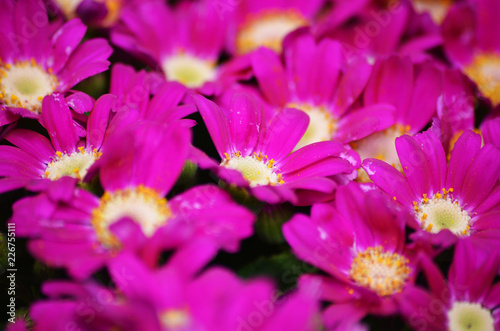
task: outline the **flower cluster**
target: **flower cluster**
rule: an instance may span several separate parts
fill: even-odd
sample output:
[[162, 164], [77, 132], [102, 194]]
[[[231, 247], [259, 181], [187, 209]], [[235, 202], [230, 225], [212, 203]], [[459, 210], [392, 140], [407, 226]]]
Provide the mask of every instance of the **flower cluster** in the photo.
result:
[[307, 1], [153, 0], [0, 0], [0, 193], [6, 205], [2, 222], [10, 234], [2, 237], [2, 256], [9, 260], [10, 281], [7, 330], [104, 330], [229, 331], [410, 329], [415, 330], [500, 331], [500, 75], [499, 0], [430, 1], [426, 0], [311, 0]]

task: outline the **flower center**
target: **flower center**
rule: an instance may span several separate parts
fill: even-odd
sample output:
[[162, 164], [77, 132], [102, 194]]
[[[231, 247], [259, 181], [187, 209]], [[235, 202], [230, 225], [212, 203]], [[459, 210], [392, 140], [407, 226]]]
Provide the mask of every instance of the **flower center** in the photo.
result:
[[418, 13], [428, 12], [433, 20], [437, 24], [441, 24], [446, 16], [449, 8], [453, 4], [453, 0], [414, 0], [413, 5], [415, 9]]
[[60, 151], [56, 152], [56, 157], [48, 164], [43, 177], [53, 180], [57, 180], [64, 176], [69, 176], [80, 180], [84, 178], [91, 165], [103, 154], [95, 149], [91, 153], [87, 153], [83, 147], [79, 147], [79, 151], [68, 154], [62, 154]]
[[145, 236], [150, 237], [155, 233], [157, 229], [164, 225], [172, 214], [166, 199], [162, 197], [154, 190], [141, 185], [136, 187], [112, 192], [105, 192], [101, 198], [99, 206], [92, 211], [92, 218], [91, 223], [96, 231], [98, 240], [105, 246], [111, 248], [119, 246], [119, 242], [109, 229], [110, 226], [124, 217], [128, 217], [135, 221], [141, 228]]
[[304, 135], [294, 149], [294, 151], [299, 149], [307, 145], [318, 142], [331, 140], [337, 128], [337, 121], [327, 109], [323, 106], [311, 106], [307, 104], [295, 103], [288, 103], [286, 107], [299, 109], [305, 112], [309, 117], [310, 121], [307, 129]]
[[266, 156], [259, 153], [255, 153], [249, 156], [242, 156], [240, 151], [230, 157], [226, 152], [225, 154], [226, 158], [222, 161], [220, 165], [230, 169], [233, 169], [239, 171], [247, 181], [251, 187], [254, 187], [262, 185], [272, 185], [283, 184], [282, 175], [278, 173], [274, 166], [274, 160], [270, 159]]
[[6, 106], [24, 108], [37, 113], [41, 112], [42, 101], [45, 96], [50, 94], [56, 89], [57, 83], [56, 77], [49, 72], [43, 69], [33, 60], [29, 61], [17, 62], [14, 64], [0, 64], [0, 99]]
[[116, 22], [117, 22], [120, 17], [120, 13], [123, 5], [121, 0], [104, 0], [107, 11], [107, 15], [103, 21], [103, 25], [106, 26], [110, 26]]
[[248, 53], [262, 46], [272, 49], [277, 52], [281, 52], [282, 46], [282, 41], [286, 35], [300, 27], [308, 24], [307, 19], [298, 11], [292, 9], [288, 10], [267, 10], [254, 14], [249, 15], [244, 24], [239, 28], [236, 40], [236, 46], [238, 54], [243, 54]]
[[[369, 158], [375, 158], [383, 161], [391, 165], [401, 172], [403, 171], [395, 146], [395, 139], [408, 132], [410, 128], [408, 125], [405, 127], [399, 124], [397, 124], [383, 131], [372, 134], [371, 135], [356, 142], [351, 143], [351, 145], [360, 156], [361, 160]], [[370, 182], [369, 177], [361, 167], [358, 171], [358, 176], [357, 180], [361, 182]]]
[[179, 52], [174, 55], [170, 56], [164, 60], [162, 67], [167, 79], [171, 81], [177, 81], [190, 88], [197, 88], [203, 86], [206, 82], [213, 81], [216, 76], [216, 67], [214, 62], [184, 53]]
[[76, 17], [76, 10], [77, 8], [83, 0], [55, 0], [58, 5], [65, 16], [69, 19]]
[[465, 302], [455, 302], [452, 307], [448, 312], [449, 330], [452, 331], [494, 331], [494, 320], [490, 311], [484, 308], [480, 304]]
[[[119, 17], [119, 15], [122, 5], [122, 0], [93, 0], [96, 2], [102, 3], [103, 1], [107, 11], [107, 15], [102, 21], [103, 26], [109, 26], [116, 22]], [[84, 0], [55, 0], [61, 10], [66, 18], [71, 19], [77, 16], [76, 10], [77, 12], [78, 7]]]
[[479, 90], [482, 94], [490, 99], [495, 106], [500, 104], [500, 54], [491, 53], [487, 54], [476, 54], [471, 63], [467, 66], [464, 69], [465, 74], [473, 81], [477, 84]]
[[182, 309], [170, 309], [163, 312], [160, 316], [160, 321], [163, 327], [169, 330], [175, 331], [176, 330], [185, 329], [190, 323], [190, 317], [186, 310]]
[[421, 223], [421, 227], [425, 230], [432, 233], [437, 233], [442, 230], [447, 229], [449, 230], [458, 236], [468, 236], [470, 231], [470, 222], [471, 218], [467, 211], [463, 210], [458, 201], [454, 200], [451, 195], [453, 188], [446, 190], [442, 188], [443, 194], [437, 192], [430, 200], [425, 193], [420, 203], [413, 202], [416, 216]]
[[380, 296], [386, 296], [400, 292], [405, 285], [410, 272], [409, 263], [408, 259], [396, 253], [385, 252], [382, 246], [368, 247], [365, 251], [359, 252], [351, 264], [350, 275], [355, 282], [359, 285], [370, 289], [374, 291]]

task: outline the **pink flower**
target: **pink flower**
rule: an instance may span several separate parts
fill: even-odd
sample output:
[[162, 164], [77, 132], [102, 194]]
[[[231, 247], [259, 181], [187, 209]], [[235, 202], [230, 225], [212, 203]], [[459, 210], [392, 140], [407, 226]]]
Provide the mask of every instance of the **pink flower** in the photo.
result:
[[387, 315], [398, 313], [401, 302], [414, 299], [407, 294], [413, 286], [418, 273], [419, 253], [410, 246], [405, 244], [405, 220], [408, 214], [400, 211], [395, 203], [379, 190], [364, 191], [358, 183], [350, 183], [345, 186], [339, 187], [336, 193], [334, 204], [318, 204], [313, 206], [310, 217], [298, 214], [283, 226], [283, 232], [294, 253], [301, 259], [321, 269], [327, 275], [305, 275], [298, 281], [303, 284], [314, 282], [320, 282], [320, 300], [334, 303], [323, 311], [323, 321], [328, 328], [344, 329], [361, 320], [366, 314]]
[[80, 43], [87, 29], [79, 19], [71, 20], [60, 27], [55, 23], [50, 23], [43, 2], [33, 0], [19, 1], [8, 0], [3, 2], [0, 17], [0, 50], [0, 125], [8, 124], [17, 120], [19, 116], [39, 119], [42, 112], [42, 101], [44, 97], [55, 92], [64, 93], [84, 79], [109, 69], [109, 63], [106, 59], [111, 55], [112, 49], [104, 39], [92, 39]]
[[500, 105], [500, 39], [491, 31], [498, 31], [500, 27], [498, 16], [500, 12], [500, 5], [498, 1], [492, 0], [479, 0], [458, 2], [451, 8], [448, 16], [443, 24], [443, 31], [445, 51], [452, 62], [464, 72], [477, 86], [481, 94], [490, 100], [493, 106]]
[[195, 272], [205, 265], [216, 253], [219, 247], [231, 252], [237, 251], [240, 240], [251, 235], [254, 216], [251, 212], [233, 202], [228, 194], [216, 187], [208, 185], [197, 186], [167, 201], [165, 197], [175, 183], [183, 167], [190, 145], [190, 130], [180, 122], [169, 124], [142, 121], [124, 128], [105, 141], [106, 152], [99, 161], [99, 172], [104, 194], [100, 197], [82, 189], [76, 189], [73, 182], [65, 178], [48, 186], [41, 194], [18, 201], [14, 206], [14, 213], [11, 222], [15, 223], [17, 235], [31, 238], [28, 248], [35, 256], [51, 266], [65, 267], [74, 278], [85, 278], [122, 252], [134, 252], [150, 265], [156, 265], [160, 252], [167, 250], [175, 250], [170, 262], [183, 270]]
[[200, 96], [195, 96], [195, 101], [208, 129], [221, 160], [220, 164], [200, 155], [196, 158], [201, 167], [212, 169], [226, 182], [248, 189], [257, 198], [270, 203], [279, 203], [285, 201], [290, 201], [295, 204], [306, 204], [329, 199], [337, 186], [336, 178], [329, 178], [337, 175], [341, 177], [349, 175], [358, 167], [359, 161], [357, 154], [341, 143], [330, 141], [320, 142], [306, 146], [292, 153], [292, 151], [306, 131], [309, 119], [305, 113], [294, 109], [283, 109], [268, 123], [260, 106], [249, 95], [235, 94], [230, 109], [219, 108], [216, 104]]
[[363, 138], [373, 133], [386, 129], [394, 124], [394, 107], [389, 104], [370, 104], [366, 107], [357, 107], [355, 104], [369, 80], [372, 67], [362, 58], [352, 59], [348, 64], [340, 43], [332, 40], [325, 39], [320, 42], [316, 42], [311, 34], [305, 31], [295, 33], [284, 42], [284, 62], [272, 51], [263, 48], [256, 51], [252, 57], [252, 66], [262, 94], [266, 101], [278, 111], [286, 107], [299, 109], [305, 112], [309, 117], [309, 125], [304, 135], [295, 148], [296, 149], [315, 142], [331, 140], [346, 143]]
[[[187, 276], [169, 264], [159, 269], [151, 270], [130, 255], [123, 255], [114, 259], [109, 268], [112, 280], [116, 284], [117, 292], [89, 282], [80, 285], [68, 282], [56, 281], [45, 283], [42, 290], [50, 299], [35, 303], [30, 310], [36, 330], [57, 329], [69, 325], [73, 325], [83, 330], [95, 330], [113, 326], [131, 330], [137, 330], [218, 331], [249, 330], [272, 331], [283, 329], [292, 331], [315, 330], [318, 304], [313, 295], [305, 290], [292, 293], [285, 298], [275, 299], [275, 290], [268, 281], [262, 279], [242, 281], [229, 271], [221, 268], [210, 268], [197, 277]], [[93, 314], [91, 318], [81, 313], [82, 307]]]
[[372, 181], [414, 215], [409, 225], [417, 231], [412, 238], [424, 240], [445, 247], [453, 244], [458, 240], [468, 239], [479, 242], [486, 249], [494, 248], [500, 238], [499, 207], [499, 191], [497, 183], [500, 173], [500, 149], [488, 143], [481, 148], [481, 137], [471, 131], [465, 131], [455, 144], [448, 162], [442, 145], [437, 136], [429, 130], [412, 137], [405, 135], [396, 139], [396, 147], [404, 174], [382, 161], [374, 159], [364, 160], [362, 165]]

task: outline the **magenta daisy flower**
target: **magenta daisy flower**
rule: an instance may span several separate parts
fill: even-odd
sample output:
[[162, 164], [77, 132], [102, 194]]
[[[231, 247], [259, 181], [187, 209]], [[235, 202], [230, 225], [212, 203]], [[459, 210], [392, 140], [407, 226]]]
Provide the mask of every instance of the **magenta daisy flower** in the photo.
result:
[[[395, 124], [386, 130], [372, 134], [365, 138], [350, 144], [359, 154], [362, 160], [368, 158], [377, 158], [395, 166], [398, 170], [402, 170], [398, 160], [394, 143], [396, 138], [406, 133], [415, 134], [425, 127], [436, 113], [437, 101], [442, 92], [442, 73], [431, 63], [413, 64], [408, 57], [392, 56], [375, 62], [371, 77], [363, 96], [365, 106], [383, 103], [391, 104], [396, 108], [395, 115]], [[365, 173], [360, 172], [360, 180], [367, 181], [369, 180]]]
[[388, 104], [375, 104], [362, 108], [355, 107], [351, 109], [363, 90], [370, 77], [371, 65], [364, 60], [360, 58], [347, 63], [340, 43], [326, 39], [316, 44], [312, 35], [307, 33], [296, 34], [285, 42], [283, 52], [285, 61], [283, 65], [277, 54], [267, 49], [261, 49], [255, 52], [252, 59], [252, 65], [262, 93], [268, 103], [272, 105], [278, 111], [283, 108], [296, 108], [305, 112], [309, 117], [309, 126], [295, 149], [320, 141], [334, 140], [344, 143], [363, 138], [375, 132], [386, 129], [394, 123], [394, 107]]
[[[134, 251], [150, 265], [156, 265], [158, 254], [166, 249], [174, 249], [180, 247], [171, 258], [171, 263], [182, 266], [184, 270], [198, 270], [222, 248], [232, 252], [237, 251], [240, 240], [251, 235], [254, 215], [244, 208], [235, 204], [227, 193], [215, 186], [197, 186], [167, 201], [165, 197], [176, 181], [182, 169], [188, 152], [190, 131], [181, 121], [171, 125], [143, 121], [124, 128], [120, 132], [108, 137], [103, 147], [107, 151], [99, 161], [99, 172], [104, 194], [100, 197], [81, 189], [75, 189], [74, 182], [63, 180], [50, 185], [40, 195], [20, 200], [15, 204], [12, 222], [16, 224], [16, 235], [33, 238], [28, 246], [34, 255], [49, 265], [65, 267], [73, 277], [84, 278], [122, 251]], [[190, 255], [200, 249], [204, 254]]]
[[160, 68], [167, 80], [179, 82], [190, 88], [196, 89], [205, 94], [212, 94], [217, 88], [216, 84], [224, 82], [224, 70], [216, 65], [225, 45], [226, 23], [218, 18], [213, 4], [208, 1], [193, 3], [184, 2], [174, 9], [169, 8], [163, 1], [136, 2], [124, 8], [121, 18], [121, 22], [112, 30], [111, 37], [113, 43], [138, 56], [154, 68]]
[[453, 261], [448, 273], [447, 282], [435, 264], [428, 263], [426, 275], [430, 286], [430, 292], [419, 289], [414, 289], [414, 296], [420, 299], [404, 302], [402, 307], [410, 325], [415, 329], [432, 331], [449, 330], [457, 331], [468, 330], [494, 331], [500, 329], [500, 283], [494, 281], [500, 267], [500, 259], [497, 252], [484, 254], [484, 251], [478, 251], [470, 241], [460, 241], [456, 246]]
[[500, 2], [493, 0], [479, 0], [459, 2], [450, 9], [449, 14], [443, 25], [444, 46], [447, 54], [451, 61], [463, 71], [477, 86], [482, 95], [489, 99], [494, 106], [500, 105], [500, 41], [492, 31], [498, 31], [500, 27], [498, 16], [500, 12]]
[[[113, 125], [119, 128], [140, 120], [152, 120], [161, 122], [170, 123], [180, 119], [192, 113], [196, 112], [196, 108], [188, 96], [188, 88], [177, 82], [167, 82], [153, 74], [142, 70], [136, 72], [132, 67], [118, 63], [113, 66], [111, 72], [110, 93], [116, 95], [117, 99], [114, 105], [113, 109], [116, 113], [113, 118]], [[184, 120], [185, 124], [190, 123], [194, 125], [194, 121]], [[191, 104], [179, 105], [187, 101]]]
[[[192, 105], [177, 106], [186, 95], [187, 89], [179, 83], [162, 81], [156, 88], [156, 93], [150, 99], [150, 85], [146, 83], [148, 77], [145, 71], [137, 73], [130, 67], [118, 65], [113, 68], [111, 91], [118, 96], [104, 95], [94, 103], [92, 98], [80, 92], [70, 95], [66, 100], [57, 92], [43, 100], [44, 111], [41, 115], [40, 120], [47, 130], [50, 140], [38, 133], [24, 129], [11, 130], [4, 134], [4, 138], [15, 146], [0, 146], [0, 151], [4, 157], [0, 161], [0, 186], [0, 193], [27, 186], [30, 190], [39, 190], [50, 180], [54, 181], [66, 176], [76, 178], [79, 182], [91, 180], [95, 174], [96, 167], [91, 167], [104, 151], [102, 147], [105, 138], [118, 134], [123, 128], [142, 120], [152, 120], [169, 123], [180, 119], [196, 111], [196, 107]], [[184, 124], [189, 126], [195, 123], [190, 120], [183, 120]], [[85, 122], [86, 128], [82, 127], [79, 122]], [[90, 116], [81, 115], [88, 111]], [[72, 111], [69, 106], [79, 112]], [[75, 118], [82, 120], [77, 122]], [[115, 112], [110, 112], [114, 108]]]
[[424, 52], [442, 44], [442, 39], [439, 28], [428, 15], [421, 15], [411, 7], [418, 1], [389, 1], [367, 0], [344, 0], [334, 2], [334, 4], [323, 20], [320, 21], [315, 29], [317, 35], [321, 38], [328, 38], [337, 40], [341, 42], [347, 53], [354, 55], [367, 55], [373, 58], [395, 54], [407, 55], [417, 62], [428, 60], [432, 57]]
[[78, 19], [72, 20], [57, 29], [56, 23], [49, 23], [45, 7], [42, 2], [31, 0], [21, 1], [8, 0], [3, 2], [0, 17], [0, 43], [5, 46], [0, 48], [0, 125], [4, 125], [14, 121], [20, 116], [32, 118], [39, 118], [42, 111], [42, 101], [44, 97], [55, 92], [65, 92], [84, 79], [108, 69], [109, 63], [106, 59], [110, 56], [112, 49], [104, 39], [91, 39], [80, 44], [87, 28]]
[[200, 96], [194, 96], [196, 104], [203, 118], [221, 159], [220, 164], [212, 160], [200, 162], [200, 166], [209, 168], [230, 184], [249, 189], [257, 198], [270, 203], [289, 201], [296, 204], [308, 204], [315, 200], [330, 198], [337, 185], [336, 181], [328, 176], [343, 176], [351, 174], [358, 167], [359, 161], [357, 154], [341, 143], [328, 141], [311, 144], [291, 153], [307, 129], [309, 118], [304, 112], [294, 109], [283, 109], [267, 124], [262, 108], [249, 95], [235, 94], [230, 109], [219, 108], [216, 104]]
[[[47, 129], [50, 140], [38, 133], [27, 129], [15, 129], [6, 134], [4, 138], [15, 146], [0, 146], [2, 157], [0, 161], [0, 176], [5, 177], [0, 180], [0, 193], [20, 188], [28, 185], [33, 189], [43, 187], [50, 181], [54, 181], [66, 176], [72, 177], [80, 181], [84, 180], [88, 171], [102, 153], [101, 149], [111, 108], [115, 98], [111, 95], [105, 95], [98, 99], [88, 118], [86, 135], [84, 129], [79, 127], [74, 123], [71, 112], [62, 95], [55, 93], [44, 98], [43, 103], [44, 111], [41, 115], [41, 120]], [[79, 135], [81, 129], [86, 139], [82, 140]]]
[[323, 312], [323, 320], [328, 328], [355, 323], [369, 313], [380, 315], [388, 315], [397, 313], [400, 302], [413, 299], [407, 296], [408, 289], [412, 288], [417, 274], [418, 255], [405, 245], [405, 213], [398, 210], [397, 205], [378, 189], [365, 192], [358, 183], [350, 183], [337, 189], [335, 204], [319, 204], [312, 207], [311, 216], [295, 215], [283, 228], [284, 236], [298, 257], [326, 272], [328, 276], [312, 275], [303, 276], [300, 281], [304, 283], [319, 281], [321, 300], [334, 303]]
[[[324, 0], [314, 0], [305, 2], [297, 0], [290, 1], [272, 0], [269, 1], [258, 0], [252, 1], [239, 2], [232, 10], [232, 19], [230, 31], [231, 51], [238, 54], [245, 54], [255, 50], [261, 47], [267, 47], [279, 53], [282, 48], [282, 42], [289, 33], [300, 27], [311, 25], [315, 18], [326, 1]], [[219, 11], [219, 14], [224, 17], [224, 12]]]
[[[82, 330], [96, 330], [114, 327], [135, 330], [139, 329], [155, 331], [166, 330], [176, 330], [180, 331], [195, 330], [215, 331], [252, 330], [269, 331], [283, 329], [294, 331], [313, 330], [318, 308], [313, 296], [303, 291], [295, 292], [287, 297], [276, 300], [274, 287], [267, 281], [262, 279], [247, 281], [242, 281], [231, 272], [220, 268], [211, 268], [195, 278], [187, 277], [169, 265], [156, 270], [149, 269], [131, 256], [124, 255], [116, 258], [110, 265], [110, 274], [118, 290], [114, 291], [93, 283], [86, 283], [82, 285], [60, 281], [55, 281], [44, 284], [43, 291], [50, 298], [34, 304], [30, 310], [36, 329], [57, 329], [71, 324]], [[91, 320], [80, 313], [82, 305], [95, 313]]]
[[500, 238], [497, 180], [500, 174], [500, 149], [488, 143], [481, 148], [481, 137], [469, 130], [463, 133], [455, 144], [448, 164], [443, 147], [437, 136], [429, 130], [413, 137], [405, 135], [396, 139], [396, 147], [404, 175], [391, 166], [379, 160], [373, 159], [363, 160], [363, 167], [372, 181], [414, 215], [409, 225], [418, 231], [413, 235], [414, 239], [421, 238], [443, 246], [451, 245], [458, 239], [468, 238], [486, 245], [490, 243], [495, 246]]

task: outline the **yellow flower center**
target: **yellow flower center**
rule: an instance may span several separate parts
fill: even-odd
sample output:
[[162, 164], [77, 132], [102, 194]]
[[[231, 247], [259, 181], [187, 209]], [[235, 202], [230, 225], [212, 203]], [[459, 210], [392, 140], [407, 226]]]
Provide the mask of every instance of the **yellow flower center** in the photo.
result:
[[189, 326], [191, 319], [186, 309], [168, 309], [160, 315], [160, 321], [163, 327], [169, 330], [173, 331], [177, 330], [184, 329]]
[[24, 108], [36, 113], [41, 112], [42, 101], [45, 96], [51, 94], [56, 88], [58, 84], [56, 77], [49, 72], [40, 67], [34, 60], [18, 62], [14, 64], [0, 63], [0, 100], [5, 106]]
[[[351, 143], [352, 146], [360, 156], [362, 160], [369, 158], [373, 158], [381, 160], [395, 167], [398, 171], [402, 172], [403, 170], [398, 157], [395, 145], [395, 139], [410, 131], [410, 126], [404, 126], [397, 124], [383, 131], [372, 134], [371, 135], [356, 142]], [[358, 176], [357, 180], [361, 182], [371, 182], [368, 175], [361, 167], [358, 171]]]
[[181, 52], [179, 52], [174, 55], [167, 57], [164, 61], [162, 65], [163, 70], [166, 76], [168, 81], [177, 81], [190, 88], [197, 88], [202, 86], [207, 82], [213, 81], [216, 76], [216, 66], [213, 61], [205, 60], [189, 54]]
[[226, 158], [222, 160], [220, 165], [230, 169], [233, 169], [239, 171], [247, 181], [251, 187], [254, 187], [264, 185], [272, 185], [283, 184], [282, 175], [274, 168], [274, 159], [268, 159], [268, 157], [259, 153], [255, 153], [249, 156], [242, 156], [239, 151], [231, 156], [225, 153]]
[[471, 63], [466, 67], [464, 69], [465, 74], [473, 81], [477, 84], [479, 90], [482, 94], [490, 99], [495, 106], [500, 104], [500, 54], [494, 53], [480, 53], [475, 55]]
[[420, 223], [422, 228], [427, 231], [433, 233], [437, 233], [446, 228], [458, 236], [468, 236], [470, 231], [470, 222], [471, 218], [467, 211], [463, 210], [458, 201], [452, 199], [453, 187], [448, 190], [443, 188], [442, 193], [436, 193], [430, 200], [425, 193], [419, 203], [413, 201], [416, 216]]
[[299, 149], [307, 145], [318, 142], [331, 140], [338, 126], [337, 121], [327, 109], [323, 106], [312, 106], [302, 103], [289, 103], [285, 107], [299, 109], [305, 112], [309, 117], [310, 121], [307, 129], [304, 135], [294, 149], [294, 151]]
[[459, 302], [455, 302], [452, 307], [448, 312], [449, 331], [494, 331], [494, 320], [490, 311], [484, 308], [479, 303]]
[[58, 5], [65, 16], [69, 19], [76, 17], [76, 10], [77, 8], [83, 0], [55, 0], [55, 1]]
[[428, 12], [435, 23], [439, 25], [442, 23], [447, 14], [448, 10], [454, 2], [451, 0], [413, 0], [413, 5], [415, 9], [418, 13]]
[[141, 185], [136, 187], [112, 192], [105, 192], [101, 198], [99, 206], [92, 211], [92, 218], [91, 223], [96, 231], [98, 240], [105, 246], [109, 248], [117, 248], [119, 245], [118, 239], [113, 235], [109, 229], [110, 226], [124, 217], [129, 217], [140, 226], [144, 235], [150, 237], [155, 233], [157, 229], [166, 224], [172, 213], [166, 199], [162, 197], [154, 190]]
[[409, 260], [403, 256], [396, 253], [385, 252], [382, 246], [368, 247], [365, 251], [359, 253], [354, 259], [351, 265], [350, 274], [351, 278], [359, 285], [371, 289], [380, 296], [386, 296], [400, 292], [406, 283], [410, 273]]
[[268, 10], [251, 15], [247, 18], [245, 22], [238, 30], [236, 41], [236, 46], [238, 54], [243, 54], [248, 53], [262, 46], [270, 48], [277, 52], [281, 52], [282, 46], [282, 42], [285, 36], [299, 27], [307, 25], [309, 21], [299, 12], [290, 8], [290, 10]]
[[105, 5], [107, 9], [107, 13], [106, 17], [103, 22], [104, 27], [105, 26], [110, 26], [114, 24], [120, 18], [120, 14], [122, 7], [122, 1], [120, 0], [102, 0], [100, 1], [105, 1]]
[[55, 158], [48, 164], [43, 177], [53, 180], [57, 180], [64, 176], [68, 176], [82, 180], [86, 175], [88, 170], [92, 165], [102, 154], [95, 149], [90, 153], [85, 151], [84, 147], [79, 147], [79, 151], [68, 154], [64, 154], [58, 151]]

